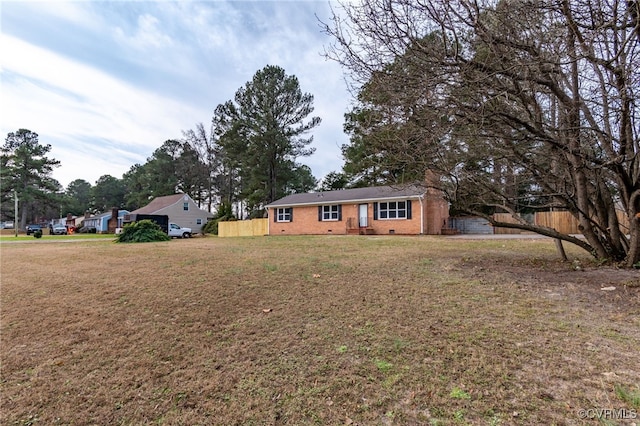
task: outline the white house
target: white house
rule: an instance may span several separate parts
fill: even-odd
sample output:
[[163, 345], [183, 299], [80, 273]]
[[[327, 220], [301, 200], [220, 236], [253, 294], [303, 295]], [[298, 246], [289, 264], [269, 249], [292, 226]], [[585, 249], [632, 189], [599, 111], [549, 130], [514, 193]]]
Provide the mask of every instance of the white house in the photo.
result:
[[193, 233], [202, 233], [202, 229], [209, 219], [213, 218], [213, 214], [200, 208], [190, 196], [186, 194], [175, 194], [172, 195], [154, 198], [149, 204], [129, 213], [133, 214], [167, 215], [170, 222], [178, 224], [181, 227], [191, 228]]

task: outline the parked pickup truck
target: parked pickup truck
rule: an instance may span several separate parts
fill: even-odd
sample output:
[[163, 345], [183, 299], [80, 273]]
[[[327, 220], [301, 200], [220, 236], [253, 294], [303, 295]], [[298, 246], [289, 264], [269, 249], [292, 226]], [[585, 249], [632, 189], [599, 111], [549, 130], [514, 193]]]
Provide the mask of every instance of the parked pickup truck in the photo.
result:
[[168, 229], [168, 233], [169, 237], [184, 238], [190, 238], [192, 233], [192, 232], [191, 228], [181, 227], [178, 225], [174, 223], [169, 223]]

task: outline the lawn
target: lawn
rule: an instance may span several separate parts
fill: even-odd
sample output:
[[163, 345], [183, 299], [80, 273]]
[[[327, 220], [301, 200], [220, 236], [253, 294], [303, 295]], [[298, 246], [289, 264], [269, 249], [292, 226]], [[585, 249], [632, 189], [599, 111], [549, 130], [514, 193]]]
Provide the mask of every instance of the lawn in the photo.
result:
[[552, 241], [543, 239], [474, 241], [429, 237], [373, 236], [328, 237], [198, 238], [159, 243], [119, 244], [102, 241], [0, 244], [1, 288], [1, 425], [53, 424], [276, 425], [553, 424], [632, 424], [640, 411], [640, 273], [597, 266], [579, 251], [567, 247], [571, 262], [559, 263]]
[[34, 237], [34, 235], [27, 235], [22, 231], [16, 236], [14, 230], [0, 230], [0, 244], [7, 242], [33, 242], [37, 241], [41, 242], [46, 241], [46, 242], [59, 241], [75, 241], [80, 239], [87, 240], [85, 239], [98, 240], [114, 240], [114, 234], [92, 234], [88, 233], [82, 234], [58, 235], [50, 235], [48, 230], [44, 231], [43, 235], [39, 238]]

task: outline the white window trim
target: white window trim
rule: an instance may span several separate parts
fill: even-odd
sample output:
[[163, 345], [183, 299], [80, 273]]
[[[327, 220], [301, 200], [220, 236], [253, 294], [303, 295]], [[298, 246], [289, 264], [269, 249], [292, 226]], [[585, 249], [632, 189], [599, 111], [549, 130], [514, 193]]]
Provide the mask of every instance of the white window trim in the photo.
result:
[[[291, 222], [292, 207], [287, 207], [285, 208], [276, 208], [276, 222], [281, 223], [286, 223]], [[288, 219], [284, 219], [287, 217], [288, 215]], [[288, 214], [287, 210], [289, 210]]]
[[[339, 221], [340, 208], [338, 204], [334, 204], [336, 205], [326, 205], [322, 206], [322, 220], [323, 222], [328, 221]], [[330, 217], [335, 213], [336, 217], [337, 218], [335, 218]], [[332, 209], [335, 208], [335, 211]], [[324, 210], [327, 209], [328, 207], [328, 210]], [[328, 215], [329, 217], [326, 216]]]
[[[377, 215], [379, 220], [407, 220], [407, 211], [408, 213], [407, 205], [407, 201], [400, 201], [380, 202], [378, 204], [378, 211]], [[386, 208], [388, 209], [382, 209], [381, 204], [385, 204], [389, 205], [391, 203], [396, 203], [396, 208], [394, 209]], [[396, 217], [387, 217], [383, 218], [382, 216], [382, 212], [386, 212], [388, 216], [389, 211], [393, 211], [396, 213]], [[404, 209], [397, 208], [399, 203], [404, 203]], [[399, 217], [398, 214], [400, 211], [404, 211], [404, 217]]]

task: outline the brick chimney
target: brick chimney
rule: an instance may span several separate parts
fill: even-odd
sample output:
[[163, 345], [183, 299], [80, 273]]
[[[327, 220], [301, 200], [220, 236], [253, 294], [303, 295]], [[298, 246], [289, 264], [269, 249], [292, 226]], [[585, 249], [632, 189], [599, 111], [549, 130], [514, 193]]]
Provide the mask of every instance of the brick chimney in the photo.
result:
[[68, 213], [66, 217], [65, 226], [67, 226], [67, 228], [74, 227], [75, 225], [75, 220], [73, 219], [73, 215], [70, 213]]
[[439, 188], [440, 184], [440, 180], [438, 175], [434, 172], [431, 170], [427, 169], [425, 172], [425, 182], [428, 187]]
[[108, 226], [108, 231], [109, 233], [114, 232], [118, 226], [118, 218], [119, 208], [117, 207], [112, 207], [111, 213], [111, 217], [108, 221], [107, 228]]
[[440, 176], [430, 170], [426, 170], [425, 173], [426, 194], [424, 202], [425, 216], [425, 234], [442, 234], [442, 228], [446, 226], [449, 214], [449, 205], [444, 196], [444, 192], [440, 189], [441, 185]]

